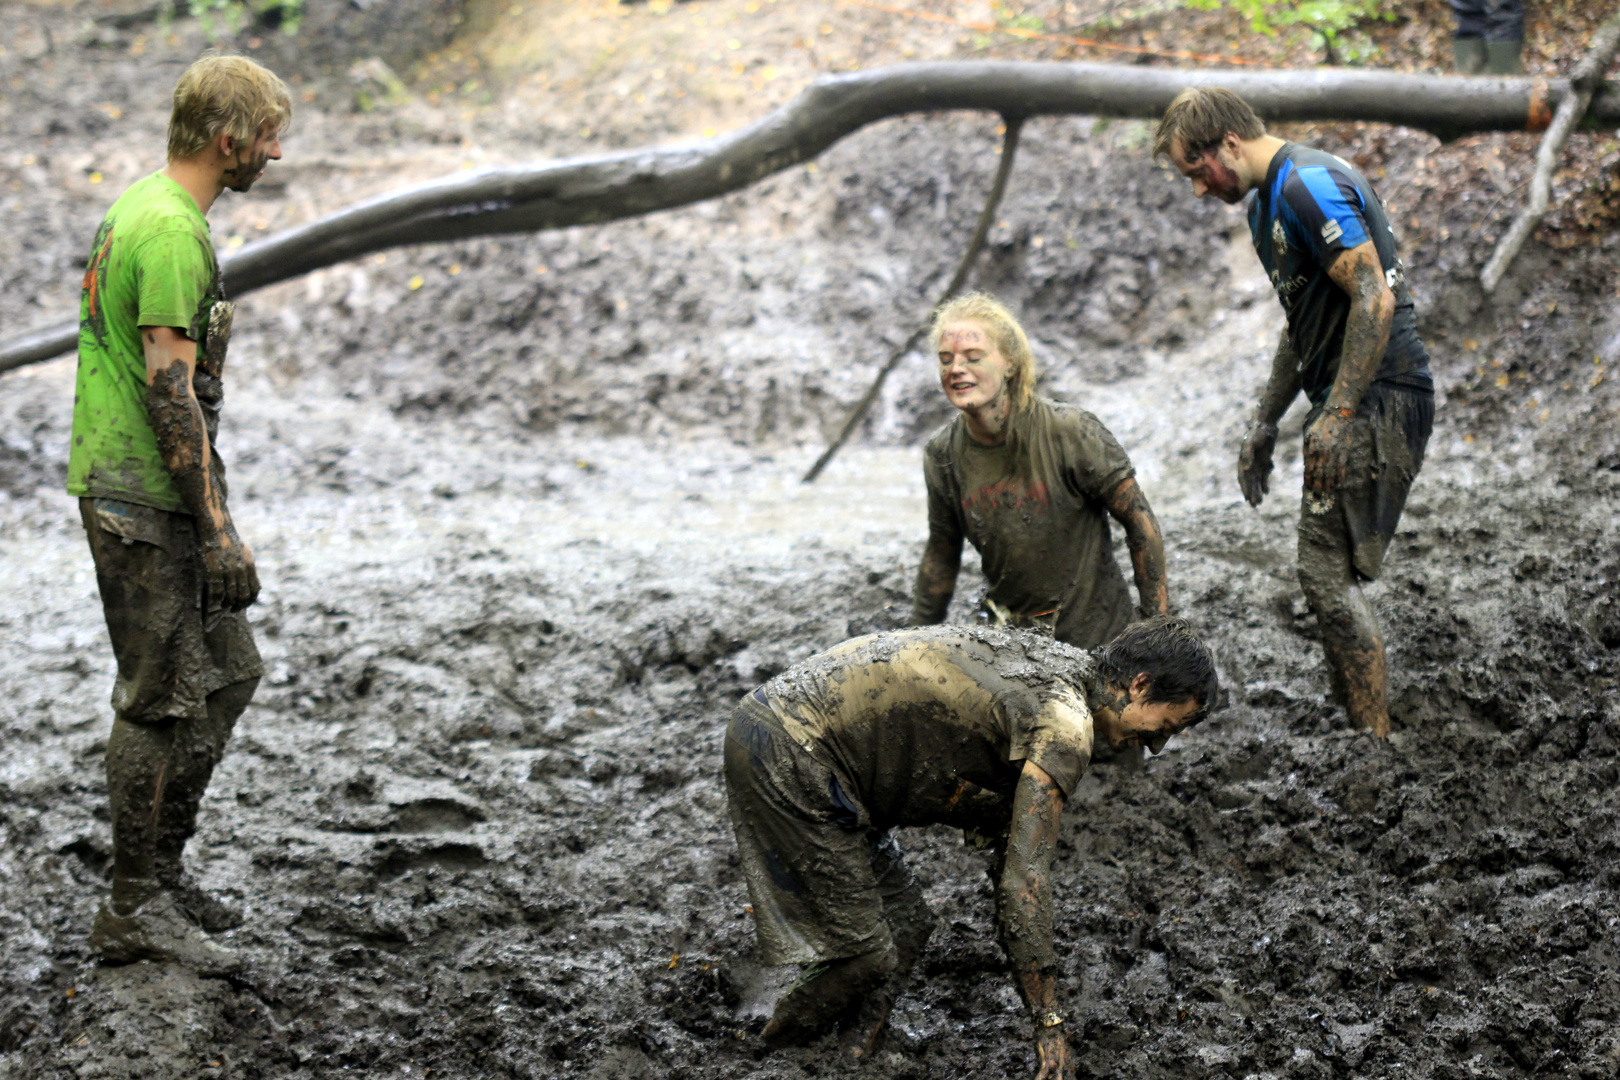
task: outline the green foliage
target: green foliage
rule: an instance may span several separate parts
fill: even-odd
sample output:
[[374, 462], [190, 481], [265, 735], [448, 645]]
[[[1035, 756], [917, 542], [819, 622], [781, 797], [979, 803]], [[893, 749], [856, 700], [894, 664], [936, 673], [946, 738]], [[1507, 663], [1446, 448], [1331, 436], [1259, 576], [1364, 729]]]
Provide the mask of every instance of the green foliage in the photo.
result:
[[233, 36], [249, 24], [260, 23], [278, 26], [282, 32], [288, 35], [296, 34], [301, 21], [303, 0], [187, 0], [190, 14], [200, 22], [205, 35], [211, 38]]
[[1030, 31], [1038, 33], [1046, 31], [1044, 20], [1033, 14], [1015, 10], [1003, 4], [993, 3], [992, 8], [995, 20], [998, 25], [1005, 28]]
[[1275, 37], [1281, 28], [1300, 27], [1310, 32], [1310, 48], [1324, 50], [1347, 61], [1362, 59], [1377, 51], [1363, 35], [1355, 33], [1363, 23], [1374, 21], [1393, 21], [1396, 17], [1394, 0], [1182, 0], [1183, 7], [1194, 10], [1211, 11], [1226, 8], [1235, 11], [1248, 20], [1253, 31]]

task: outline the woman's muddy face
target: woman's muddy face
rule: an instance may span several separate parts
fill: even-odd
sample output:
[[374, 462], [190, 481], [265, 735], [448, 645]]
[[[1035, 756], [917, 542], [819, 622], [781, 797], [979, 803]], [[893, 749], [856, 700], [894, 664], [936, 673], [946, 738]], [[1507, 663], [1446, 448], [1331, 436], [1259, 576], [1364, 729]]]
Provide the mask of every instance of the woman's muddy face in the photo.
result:
[[938, 345], [941, 385], [950, 403], [961, 410], [977, 410], [993, 403], [1006, 393], [1011, 365], [1002, 355], [988, 332], [976, 322], [964, 321], [945, 324]]

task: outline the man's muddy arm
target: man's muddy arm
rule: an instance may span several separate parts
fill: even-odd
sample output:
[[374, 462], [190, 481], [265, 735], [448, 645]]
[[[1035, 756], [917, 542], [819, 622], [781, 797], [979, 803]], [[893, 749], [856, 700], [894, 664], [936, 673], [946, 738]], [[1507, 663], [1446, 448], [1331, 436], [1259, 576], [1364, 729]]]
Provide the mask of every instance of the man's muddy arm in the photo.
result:
[[1270, 376], [1245, 435], [1238, 466], [1240, 489], [1251, 506], [1258, 507], [1269, 490], [1269, 479], [1278, 431], [1277, 424], [1302, 389], [1302, 377], [1299, 358], [1285, 325], [1279, 336]]
[[1385, 278], [1375, 246], [1370, 239], [1355, 248], [1339, 252], [1327, 266], [1328, 275], [1351, 299], [1336, 379], [1324, 406], [1329, 411], [1356, 410], [1371, 385], [1387, 348], [1395, 307], [1395, 297]]
[[209, 602], [230, 609], [242, 609], [255, 601], [260, 586], [251, 553], [238, 537], [225, 504], [224, 494], [215, 483], [211, 449], [204, 418], [193, 384], [198, 345], [178, 329], [167, 327], [140, 327], [147, 368], [146, 408], [162, 459], [182, 499], [195, 521], [208, 580]]
[[938, 624], [944, 621], [960, 569], [962, 553], [962, 539], [960, 535], [950, 537], [931, 531], [919, 568], [915, 584], [912, 625], [918, 626]]
[[1127, 478], [1116, 487], [1106, 504], [1110, 513], [1124, 528], [1139, 598], [1139, 613], [1145, 617], [1169, 612], [1166, 559], [1164, 554], [1161, 530], [1152, 509], [1134, 478]]
[[1026, 761], [1015, 792], [1013, 814], [1004, 867], [997, 889], [998, 923], [1017, 986], [1034, 1026], [1040, 1065], [1036, 1080], [1052, 1080], [1070, 1075], [1070, 1054], [1064, 1030], [1064, 1019], [1057, 997], [1053, 934], [1052, 869], [1056, 853], [1064, 794], [1047, 772], [1031, 762]]
[[1306, 489], [1328, 495], [1342, 482], [1349, 450], [1349, 423], [1375, 377], [1387, 347], [1395, 306], [1394, 294], [1386, 281], [1374, 243], [1370, 241], [1336, 254], [1326, 269], [1331, 278], [1351, 299], [1337, 374], [1321, 414], [1307, 433], [1305, 445]]
[[1277, 425], [1303, 387], [1299, 356], [1292, 344], [1286, 325], [1280, 333], [1273, 359], [1272, 369], [1254, 415], [1254, 420], [1258, 423]]

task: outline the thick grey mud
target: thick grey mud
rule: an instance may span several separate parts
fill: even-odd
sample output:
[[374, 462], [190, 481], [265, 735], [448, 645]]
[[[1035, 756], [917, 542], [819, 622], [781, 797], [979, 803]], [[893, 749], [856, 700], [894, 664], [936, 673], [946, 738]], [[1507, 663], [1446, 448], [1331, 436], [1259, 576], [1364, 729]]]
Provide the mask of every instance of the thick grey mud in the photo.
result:
[[[84, 944], [111, 858], [103, 773], [112, 667], [81, 527], [60, 487], [73, 391], [69, 362], [5, 376], [0, 426], [0, 1077], [803, 1077], [827, 1075], [827, 1046], [767, 1052], [757, 1033], [785, 976], [758, 967], [718, 771], [723, 726], [738, 695], [817, 649], [903, 620], [925, 530], [918, 438], [945, 415], [925, 356], [903, 364], [862, 438], [810, 489], [796, 479], [947, 275], [993, 167], [994, 120], [951, 116], [874, 127], [818, 163], [712, 205], [598, 229], [390, 255], [247, 298], [240, 308], [220, 443], [232, 469], [232, 511], [265, 582], [253, 617], [268, 671], [209, 788], [188, 860], [201, 882], [243, 906], [245, 923], [222, 936], [248, 963], [229, 981], [148, 966], [96, 967]], [[1387, 171], [1383, 194], [1458, 239], [1402, 236], [1443, 394], [1431, 450], [1371, 597], [1390, 639], [1393, 734], [1387, 744], [1350, 730], [1328, 696], [1317, 631], [1294, 576], [1301, 415], [1284, 418], [1272, 495], [1258, 513], [1242, 503], [1233, 474], [1241, 422], [1265, 378], [1279, 317], [1232, 215], [1201, 205], [1148, 158], [1138, 126], [1032, 121], [979, 279], [1028, 315], [1048, 390], [1094, 410], [1127, 447], [1164, 529], [1172, 600], [1215, 644], [1229, 696], [1223, 709], [1138, 770], [1097, 764], [1066, 807], [1054, 876], [1058, 976], [1082, 1072], [1123, 1077], [1611, 1077], [1620, 1063], [1615, 891], [1620, 884], [1620, 739], [1616, 394], [1591, 361], [1615, 332], [1613, 250], [1528, 248], [1490, 308], [1469, 290], [1496, 231], [1483, 200], [1432, 206], [1413, 179], [1439, 150], [1426, 136], [1338, 130], [1300, 134]], [[84, 187], [80, 156], [142, 160], [158, 145], [173, 66], [83, 44], [56, 8], [0, 6], [9, 41], [53, 26], [52, 74], [7, 102], [0, 157], [8, 179], [28, 180], [30, 232], [8, 233], [0, 313], [10, 327], [58, 318], [112, 184]], [[1025, 1075], [1036, 1052], [999, 948], [984, 860], [942, 829], [902, 837], [940, 922], [893, 1011], [894, 1034], [862, 1071], [873, 1077]], [[284, 183], [222, 207], [221, 242], [262, 214], [328, 198], [340, 172], [295, 162], [400, 138], [455, 169], [458, 151], [391, 119], [306, 108]], [[140, 108], [115, 129], [93, 107], [114, 83]], [[950, 617], [965, 620], [979, 582], [971, 555]], [[29, 73], [20, 48], [0, 58], [5, 77]], [[515, 156], [549, 152], [513, 133]]]

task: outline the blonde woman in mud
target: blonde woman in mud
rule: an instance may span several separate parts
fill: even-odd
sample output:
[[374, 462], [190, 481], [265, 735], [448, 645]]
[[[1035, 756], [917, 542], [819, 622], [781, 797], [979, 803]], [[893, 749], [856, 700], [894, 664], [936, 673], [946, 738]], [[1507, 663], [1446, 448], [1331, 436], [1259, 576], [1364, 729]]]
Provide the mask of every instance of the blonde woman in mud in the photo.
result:
[[[956, 586], [964, 536], [977, 548], [990, 589], [981, 604], [996, 625], [1048, 628], [1059, 641], [1081, 648], [1095, 648], [1111, 640], [1135, 618], [1168, 613], [1166, 566], [1159, 526], [1122, 447], [1092, 413], [1036, 395], [1034, 360], [1023, 328], [1003, 304], [987, 294], [968, 294], [946, 303], [935, 315], [932, 334], [943, 392], [960, 414], [929, 439], [924, 465], [929, 511], [929, 536], [915, 586], [913, 625], [942, 623]], [[1140, 601], [1134, 610], [1114, 553], [1106, 513], [1123, 525]]]

